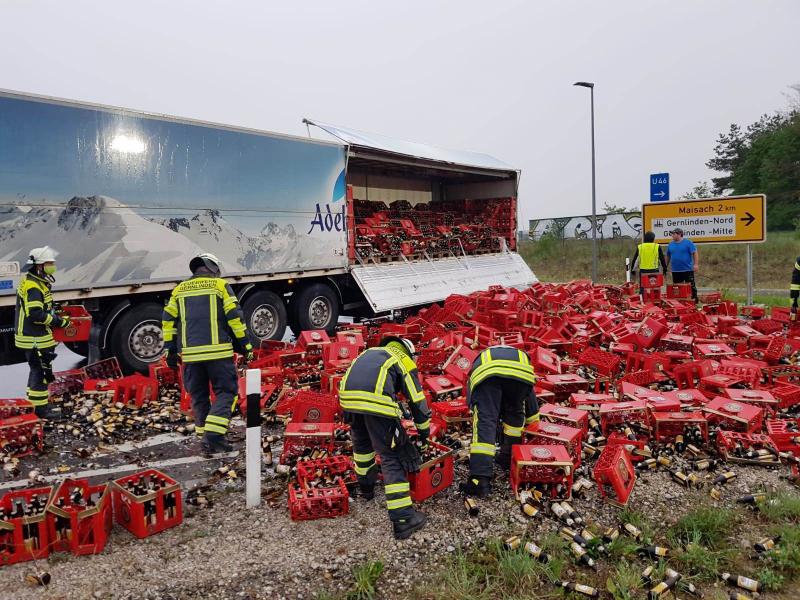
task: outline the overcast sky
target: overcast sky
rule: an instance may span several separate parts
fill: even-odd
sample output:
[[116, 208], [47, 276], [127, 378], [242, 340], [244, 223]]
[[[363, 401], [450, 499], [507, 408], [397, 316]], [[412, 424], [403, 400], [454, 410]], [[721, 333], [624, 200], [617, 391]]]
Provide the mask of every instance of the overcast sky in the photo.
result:
[[670, 171], [673, 197], [711, 175], [703, 165], [711, 154], [717, 134], [733, 122], [745, 124], [787, 105], [788, 86], [800, 83], [800, 4], [797, 0], [521, 2], [486, 1], [306, 2], [146, 0], [82, 1], [0, 0], [0, 87], [10, 89], [295, 134], [305, 135], [302, 116], [449, 148], [487, 152], [521, 169], [521, 215], [522, 219], [587, 214], [591, 207], [589, 90], [571, 86], [577, 80], [596, 81], [597, 169], [598, 204], [636, 205], [648, 199], [649, 173]]

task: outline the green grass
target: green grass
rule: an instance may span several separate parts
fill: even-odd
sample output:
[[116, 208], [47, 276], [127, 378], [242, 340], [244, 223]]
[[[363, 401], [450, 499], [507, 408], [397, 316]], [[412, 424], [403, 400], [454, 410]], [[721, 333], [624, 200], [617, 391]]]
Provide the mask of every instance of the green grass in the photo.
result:
[[[591, 273], [591, 240], [561, 240], [546, 238], [536, 242], [522, 242], [519, 246], [519, 252], [542, 281], [564, 282], [574, 279], [589, 278]], [[765, 244], [753, 244], [753, 276], [755, 289], [788, 289], [792, 266], [798, 254], [799, 240], [794, 232], [769, 232]], [[746, 249], [744, 245], [714, 245], [698, 246], [700, 267], [697, 276], [698, 287], [719, 289], [742, 288], [746, 285], [745, 263], [746, 259]], [[630, 239], [598, 240], [599, 278], [600, 283], [621, 284], [625, 279], [625, 257], [631, 257], [638, 242]], [[788, 292], [782, 300], [784, 306], [788, 305]]]
[[345, 596], [345, 600], [372, 600], [375, 596], [377, 590], [375, 585], [383, 572], [384, 566], [382, 562], [378, 561], [371, 561], [358, 566], [353, 569], [353, 574], [355, 581], [353, 587]]
[[684, 546], [688, 544], [701, 545], [711, 548], [721, 548], [725, 543], [725, 539], [738, 520], [737, 515], [734, 511], [724, 509], [708, 507], [702, 507], [684, 514], [668, 531], [667, 536], [673, 545], [679, 545]]
[[633, 600], [641, 597], [644, 586], [641, 576], [643, 569], [622, 559], [613, 570], [606, 581], [606, 588], [615, 600]]
[[684, 547], [675, 551], [673, 557], [673, 562], [678, 566], [677, 570], [695, 582], [708, 582], [716, 580], [723, 570], [729, 569], [736, 552], [733, 548], [728, 548], [713, 550], [699, 544], [699, 534]]
[[[644, 513], [628, 508], [624, 508], [619, 514], [620, 523], [630, 523], [639, 529], [642, 533], [642, 541], [636, 546], [648, 545], [652, 544], [655, 538], [656, 531], [653, 525]], [[627, 534], [621, 533], [621, 537]]]
[[783, 523], [800, 523], [800, 496], [789, 493], [771, 494], [767, 500], [759, 505], [760, 513], [766, 519], [774, 522]]

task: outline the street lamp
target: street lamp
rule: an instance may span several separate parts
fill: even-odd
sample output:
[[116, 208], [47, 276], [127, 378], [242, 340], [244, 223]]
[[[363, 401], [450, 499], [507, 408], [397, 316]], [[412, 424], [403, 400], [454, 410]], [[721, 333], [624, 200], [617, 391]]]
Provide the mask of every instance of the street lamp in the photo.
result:
[[597, 240], [596, 194], [595, 169], [595, 146], [594, 123], [594, 83], [590, 82], [575, 82], [574, 86], [589, 88], [591, 95], [591, 139], [592, 161], [592, 281], [596, 282], [598, 278], [598, 263]]

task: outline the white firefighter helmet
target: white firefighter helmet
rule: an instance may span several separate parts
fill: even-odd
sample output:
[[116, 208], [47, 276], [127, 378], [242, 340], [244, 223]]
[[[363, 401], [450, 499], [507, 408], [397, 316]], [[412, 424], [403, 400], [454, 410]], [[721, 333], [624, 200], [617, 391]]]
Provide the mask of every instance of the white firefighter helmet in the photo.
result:
[[408, 339], [396, 336], [387, 336], [381, 339], [380, 344], [381, 347], [393, 348], [402, 351], [412, 358], [416, 355], [416, 350], [414, 344]]
[[48, 246], [37, 248], [35, 248], [30, 251], [27, 264], [32, 265], [42, 265], [49, 262], [55, 262], [59, 253]]
[[189, 264], [190, 270], [194, 273], [199, 268], [204, 266], [205, 267], [214, 274], [219, 275], [221, 270], [221, 262], [216, 256], [210, 253], [202, 253], [191, 260]]

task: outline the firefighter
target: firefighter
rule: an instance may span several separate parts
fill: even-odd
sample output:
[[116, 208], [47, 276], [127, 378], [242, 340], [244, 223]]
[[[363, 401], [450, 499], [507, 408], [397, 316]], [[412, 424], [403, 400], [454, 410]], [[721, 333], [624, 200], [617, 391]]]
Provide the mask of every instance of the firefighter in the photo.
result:
[[638, 245], [634, 253], [631, 265], [632, 271], [638, 257], [639, 265], [640, 287], [640, 294], [644, 293], [641, 284], [641, 278], [646, 274], [659, 273], [659, 263], [666, 275], [667, 267], [664, 255], [661, 246], [655, 242], [655, 233], [651, 231], [644, 232], [643, 243]]
[[791, 318], [793, 321], [797, 319], [798, 302], [798, 298], [800, 295], [800, 256], [795, 261], [791, 277], [790, 292], [790, 297], [792, 301], [791, 308]]
[[473, 363], [468, 380], [468, 402], [473, 414], [473, 434], [470, 449], [470, 467], [469, 478], [460, 488], [467, 495], [485, 497], [491, 492], [491, 480], [496, 449], [495, 442], [501, 420], [502, 426], [501, 448], [496, 461], [503, 469], [509, 469], [512, 445], [520, 442], [524, 427], [539, 420], [538, 405], [533, 388], [535, 377], [528, 355], [522, 350], [506, 346], [494, 346], [483, 351]]
[[43, 419], [51, 416], [48, 404], [48, 384], [53, 381], [52, 363], [56, 356], [54, 349], [57, 344], [53, 337], [52, 327], [64, 328], [70, 324], [69, 317], [55, 315], [51, 289], [56, 271], [56, 259], [58, 252], [47, 246], [30, 250], [27, 265], [27, 272], [18, 286], [16, 302], [15, 327], [15, 346], [24, 351], [30, 369], [27, 390], [27, 398], [34, 407], [36, 415]]
[[379, 347], [369, 348], [356, 358], [340, 382], [339, 398], [346, 422], [350, 424], [354, 455], [355, 468], [362, 497], [370, 501], [374, 496], [374, 488], [377, 477], [376, 452], [380, 457], [385, 489], [387, 507], [395, 539], [405, 539], [424, 526], [427, 516], [413, 508], [407, 473], [419, 470], [421, 459], [418, 449], [410, 440], [401, 422], [404, 412], [397, 398], [398, 392], [402, 392], [409, 404], [422, 448], [427, 442], [430, 424], [430, 412], [420, 385], [417, 369], [413, 359], [415, 352], [413, 344], [408, 340], [396, 337], [385, 337]]
[[[201, 448], [205, 454], [231, 451], [232, 447], [225, 437], [238, 400], [238, 378], [233, 358], [234, 350], [252, 360], [252, 350], [237, 298], [225, 280], [220, 278], [220, 261], [213, 254], [203, 253], [193, 258], [188, 264], [193, 276], [175, 287], [162, 315], [162, 327], [166, 351], [167, 364], [173, 369], [177, 369], [179, 356], [183, 365], [183, 383], [191, 398], [196, 433], [202, 437]], [[211, 405], [209, 385], [214, 390], [215, 402]]]

